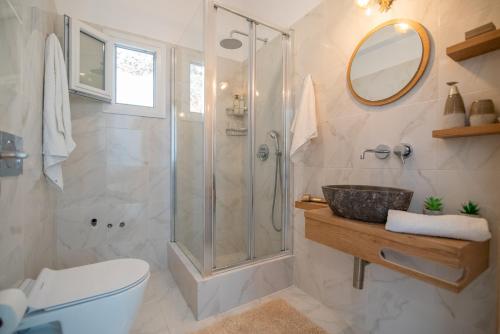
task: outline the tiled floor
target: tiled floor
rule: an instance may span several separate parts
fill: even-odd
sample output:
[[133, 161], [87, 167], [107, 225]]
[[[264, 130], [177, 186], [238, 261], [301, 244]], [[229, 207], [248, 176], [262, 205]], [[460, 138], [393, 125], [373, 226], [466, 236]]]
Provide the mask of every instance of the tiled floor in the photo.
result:
[[131, 334], [177, 334], [190, 333], [198, 329], [202, 328], [227, 315], [242, 312], [263, 302], [276, 298], [282, 298], [328, 332], [334, 334], [348, 334], [352, 333], [349, 325], [332, 310], [326, 307], [296, 287], [292, 287], [242, 306], [220, 315], [199, 321], [195, 320], [193, 315], [183, 298], [170, 273], [166, 271], [153, 273], [146, 292], [145, 299]]

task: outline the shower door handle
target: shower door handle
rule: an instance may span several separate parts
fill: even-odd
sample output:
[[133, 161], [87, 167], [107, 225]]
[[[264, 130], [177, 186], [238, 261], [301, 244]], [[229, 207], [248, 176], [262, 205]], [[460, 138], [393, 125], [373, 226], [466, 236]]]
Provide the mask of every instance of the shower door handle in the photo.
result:
[[212, 181], [212, 185], [213, 201], [212, 199], [213, 206], [213, 210], [215, 210], [216, 206], [215, 207], [217, 195], [216, 192], [217, 192], [216, 183], [216, 179], [215, 174], [213, 174]]

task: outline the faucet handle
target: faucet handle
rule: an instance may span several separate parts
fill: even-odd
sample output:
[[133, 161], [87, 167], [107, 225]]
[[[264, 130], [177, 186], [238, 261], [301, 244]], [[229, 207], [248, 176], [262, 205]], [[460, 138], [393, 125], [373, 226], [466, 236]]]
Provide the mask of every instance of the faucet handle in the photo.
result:
[[398, 156], [399, 156], [403, 164], [404, 165], [406, 161], [413, 153], [413, 149], [411, 145], [409, 144], [404, 143], [400, 143], [400, 144], [395, 146], [393, 150], [393, 153]]

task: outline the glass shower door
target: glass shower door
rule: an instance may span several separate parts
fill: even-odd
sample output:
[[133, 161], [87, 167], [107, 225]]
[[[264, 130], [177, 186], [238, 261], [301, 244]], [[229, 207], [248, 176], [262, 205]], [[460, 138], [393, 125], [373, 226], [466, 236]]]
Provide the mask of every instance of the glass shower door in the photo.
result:
[[[256, 44], [255, 61], [255, 118], [254, 122], [255, 150], [254, 154], [257, 158], [254, 165], [254, 240], [255, 244], [254, 257], [259, 258], [266, 257], [278, 253], [285, 248], [283, 238], [284, 232], [283, 228], [284, 224], [285, 166], [285, 135], [284, 64], [284, 53], [283, 48], [284, 38], [281, 33], [261, 25], [256, 25], [256, 36], [267, 42], [262, 42], [258, 39]], [[263, 150], [269, 153], [265, 158], [258, 154]]]
[[216, 47], [217, 62], [216, 67], [217, 86], [216, 99], [216, 108], [214, 124], [214, 187], [215, 207], [213, 233], [214, 243], [214, 260], [215, 268], [223, 268], [243, 262], [249, 259], [248, 247], [249, 219], [249, 191], [248, 187], [251, 181], [249, 177], [248, 113], [247, 103], [248, 79], [248, 22], [244, 19], [223, 11], [217, 11], [217, 34], [220, 38]]
[[[172, 68], [173, 72], [172, 111], [172, 178], [173, 193], [172, 200], [173, 227], [171, 232], [177, 245], [201, 273], [204, 273], [206, 253], [204, 241], [205, 233], [205, 170], [206, 166], [205, 157], [205, 150], [206, 140], [204, 132], [206, 117], [204, 111], [204, 84], [205, 76], [203, 39], [190, 41], [191, 48], [176, 46], [173, 56]], [[186, 30], [180, 40], [184, 40], [189, 36], [203, 36], [203, 6], [199, 6]]]
[[217, 11], [217, 17], [216, 108], [214, 124], [214, 199], [215, 211], [213, 223], [214, 257], [215, 270], [239, 264], [243, 262], [277, 255], [286, 248], [285, 238], [286, 158], [286, 134], [284, 85], [286, 72], [284, 54], [286, 37], [280, 32], [242, 17], [226, 11]]

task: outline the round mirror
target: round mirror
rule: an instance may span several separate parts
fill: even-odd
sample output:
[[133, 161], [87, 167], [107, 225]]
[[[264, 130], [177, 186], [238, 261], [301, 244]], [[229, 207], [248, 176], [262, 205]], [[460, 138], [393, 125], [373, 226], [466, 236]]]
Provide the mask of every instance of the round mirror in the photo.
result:
[[400, 98], [412, 89], [424, 73], [429, 60], [430, 50], [430, 40], [425, 28], [419, 23], [405, 19], [397, 19], [383, 23], [371, 31], [357, 46], [350, 60], [347, 76], [349, 88], [356, 99], [365, 104], [375, 106], [391, 103]]

